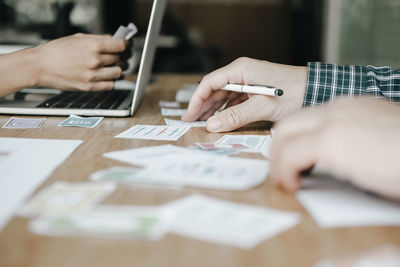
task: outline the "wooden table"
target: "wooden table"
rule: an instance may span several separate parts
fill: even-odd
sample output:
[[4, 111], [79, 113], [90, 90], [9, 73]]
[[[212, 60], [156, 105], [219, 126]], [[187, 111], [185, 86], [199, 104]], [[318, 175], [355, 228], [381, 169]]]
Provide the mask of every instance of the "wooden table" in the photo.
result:
[[[90, 238], [58, 238], [35, 235], [27, 230], [27, 219], [15, 216], [0, 234], [0, 266], [60, 267], [69, 266], [214, 266], [309, 266], [320, 260], [350, 254], [380, 245], [390, 243], [400, 246], [400, 227], [370, 227], [323, 230], [319, 228], [293, 195], [280, 191], [267, 180], [262, 186], [245, 192], [235, 192], [187, 188], [179, 190], [120, 185], [115, 193], [105, 200], [104, 204], [137, 205], [159, 205], [195, 192], [222, 199], [244, 203], [300, 212], [303, 218], [299, 225], [273, 238], [262, 243], [252, 250], [246, 250], [205, 242], [170, 234], [157, 242], [130, 240], [117, 240]], [[135, 139], [116, 139], [114, 136], [136, 124], [164, 124], [158, 105], [158, 100], [174, 100], [175, 91], [186, 83], [199, 81], [200, 75], [159, 75], [156, 83], [150, 86], [138, 111], [133, 118], [107, 118], [94, 128], [90, 129], [57, 126], [65, 117], [48, 117], [41, 129], [22, 130], [18, 129], [0, 129], [0, 137], [14, 137], [60, 139], [80, 139], [84, 141], [73, 153], [41, 186], [38, 191], [56, 181], [88, 181], [90, 173], [113, 166], [126, 164], [102, 157], [103, 153], [116, 150], [170, 143], [181, 146], [187, 146], [199, 142], [212, 142], [224, 135], [205, 132], [204, 128], [193, 128], [176, 142], [133, 140]], [[268, 123], [257, 123], [233, 132], [237, 134], [268, 134]], [[0, 116], [0, 125], [4, 125], [11, 116]]]

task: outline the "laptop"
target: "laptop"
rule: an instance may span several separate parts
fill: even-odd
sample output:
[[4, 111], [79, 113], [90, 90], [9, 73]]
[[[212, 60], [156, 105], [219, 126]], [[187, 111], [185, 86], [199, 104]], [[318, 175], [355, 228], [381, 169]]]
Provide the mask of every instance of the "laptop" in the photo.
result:
[[91, 116], [99, 116], [122, 117], [133, 116], [141, 101], [150, 78], [156, 49], [157, 40], [159, 33], [164, 12], [167, 4], [167, 0], [154, 0], [149, 21], [148, 29], [146, 35], [137, 78], [134, 89], [128, 90], [114, 89], [110, 91], [96, 92], [65, 91], [49, 88], [39, 88], [25, 89], [0, 99], [0, 114], [39, 115], [50, 115], [67, 116], [72, 114], [76, 115]]

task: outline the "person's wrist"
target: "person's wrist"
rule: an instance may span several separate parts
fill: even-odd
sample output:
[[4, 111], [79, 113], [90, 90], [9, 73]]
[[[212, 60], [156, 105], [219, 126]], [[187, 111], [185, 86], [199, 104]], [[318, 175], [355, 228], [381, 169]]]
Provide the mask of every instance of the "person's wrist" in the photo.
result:
[[302, 105], [306, 89], [307, 82], [308, 68], [305, 66], [295, 66], [276, 63], [268, 62], [266, 73], [268, 73], [268, 79], [271, 80], [272, 85], [284, 90], [286, 95], [290, 94], [291, 99], [297, 103], [294, 103], [299, 109]]
[[294, 97], [295, 101], [295, 106], [300, 109], [303, 105], [307, 86], [308, 68], [307, 66], [295, 66], [293, 70], [292, 80], [291, 80], [293, 88], [294, 93], [295, 92], [296, 96]]
[[271, 67], [272, 67], [271, 73], [276, 80], [276, 84], [282, 89], [284, 90], [284, 94], [285, 100], [289, 105], [289, 110], [293, 111], [299, 109], [303, 106], [304, 98], [306, 90], [307, 83], [308, 69], [306, 66], [295, 66], [279, 64], [274, 63]]
[[39, 48], [37, 47], [33, 47], [35, 48], [30, 48], [25, 50], [23, 55], [24, 59], [23, 61], [24, 65], [24, 66], [21, 67], [25, 69], [24, 75], [25, 79], [25, 86], [28, 87], [36, 87], [41, 85], [40, 79], [41, 73], [41, 60], [39, 55]]

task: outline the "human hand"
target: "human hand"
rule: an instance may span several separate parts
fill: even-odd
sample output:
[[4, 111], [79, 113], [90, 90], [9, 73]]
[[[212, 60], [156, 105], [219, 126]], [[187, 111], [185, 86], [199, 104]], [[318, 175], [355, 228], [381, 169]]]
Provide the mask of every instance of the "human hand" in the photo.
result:
[[352, 101], [339, 101], [328, 106], [305, 110], [290, 117], [276, 125], [270, 153], [270, 177], [279, 185], [291, 191], [297, 190], [300, 186], [301, 172], [309, 169], [316, 164], [326, 171], [342, 180], [348, 181], [363, 189], [393, 198], [400, 199], [400, 168], [399, 159], [400, 143], [399, 139], [400, 133], [400, 106], [379, 100], [365, 99], [359, 99]]
[[70, 36], [54, 40], [35, 48], [34, 47], [38, 70], [37, 73], [38, 78], [37, 85], [69, 90], [79, 90], [88, 91], [109, 90], [113, 88], [115, 79], [117, 79], [121, 76], [122, 70], [120, 60], [120, 53], [124, 52], [126, 48], [127, 42], [121, 39], [113, 39], [111, 36], [101, 35], [77, 34]]
[[[208, 119], [207, 124], [207, 130], [213, 132], [221, 132], [234, 130], [242, 126], [255, 121], [268, 120], [274, 121], [280, 119], [285, 115], [290, 113], [298, 109], [302, 106], [305, 90], [307, 77], [307, 68], [277, 64], [259, 60], [247, 58], [239, 58], [228, 65], [208, 74], [203, 78], [191, 99], [186, 113], [182, 116], [182, 120], [187, 121], [204, 120]], [[218, 90], [229, 83], [267, 85], [276, 87], [284, 90], [284, 95], [279, 97], [273, 97], [261, 95], [252, 95]], [[213, 116], [212, 116], [227, 100], [228, 102], [225, 110]]]

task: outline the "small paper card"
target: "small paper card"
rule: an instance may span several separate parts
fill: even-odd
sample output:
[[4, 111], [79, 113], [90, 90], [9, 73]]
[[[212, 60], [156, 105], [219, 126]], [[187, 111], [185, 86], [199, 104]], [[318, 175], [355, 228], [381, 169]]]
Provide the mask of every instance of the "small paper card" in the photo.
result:
[[65, 121], [61, 122], [58, 126], [65, 127], [75, 127], [92, 128], [99, 124], [103, 119], [105, 117], [82, 117], [74, 115], [70, 115]]
[[11, 117], [9, 120], [2, 128], [17, 129], [39, 128], [42, 126], [45, 120], [44, 118], [36, 119], [35, 117], [34, 119], [28, 118], [21, 118]]

